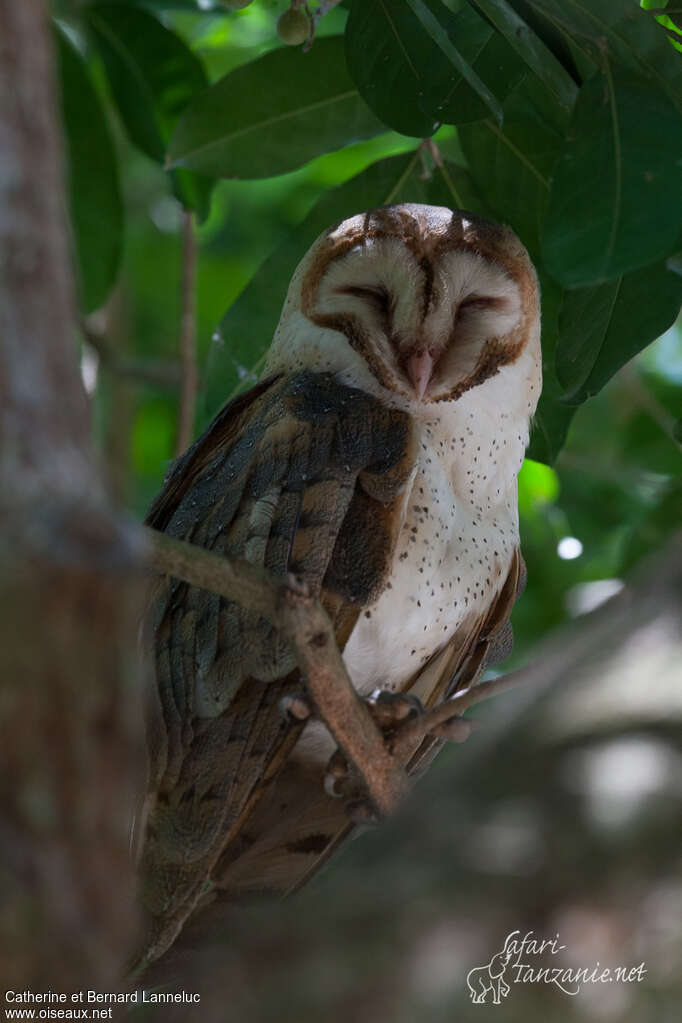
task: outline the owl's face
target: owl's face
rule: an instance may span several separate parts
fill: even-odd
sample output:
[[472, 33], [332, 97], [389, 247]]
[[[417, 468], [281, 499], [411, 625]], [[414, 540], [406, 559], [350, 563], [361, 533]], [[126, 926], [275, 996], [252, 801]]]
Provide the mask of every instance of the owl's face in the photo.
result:
[[311, 248], [294, 275], [282, 317], [279, 334], [292, 317], [302, 317], [322, 332], [332, 330], [343, 336], [382, 387], [414, 401], [427, 403], [453, 400], [515, 361], [528, 346], [539, 347], [539, 298], [535, 272], [524, 247], [510, 229], [465, 212], [420, 205], [402, 205], [382, 208], [352, 217], [324, 233]]

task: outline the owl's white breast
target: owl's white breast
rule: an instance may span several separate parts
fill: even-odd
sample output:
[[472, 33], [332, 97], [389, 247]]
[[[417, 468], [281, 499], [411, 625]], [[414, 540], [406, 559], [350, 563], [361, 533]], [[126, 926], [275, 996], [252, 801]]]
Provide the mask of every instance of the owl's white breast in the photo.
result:
[[321, 372], [334, 372], [341, 383], [361, 388], [412, 414], [419, 439], [419, 453], [412, 481], [405, 495], [400, 536], [387, 586], [375, 604], [363, 611], [344, 649], [344, 660], [356, 688], [364, 695], [376, 688], [398, 689], [426, 661], [446, 643], [468, 617], [485, 613], [504, 583], [518, 542], [517, 477], [528, 441], [530, 417], [534, 413], [541, 386], [539, 323], [520, 357], [454, 401], [425, 404], [409, 401], [382, 387], [362, 359], [333, 329], [308, 333], [304, 317], [292, 313], [278, 331], [264, 372], [306, 368]]
[[428, 406], [423, 418], [416, 419], [420, 452], [405, 500], [400, 534], [388, 585], [374, 605], [363, 611], [344, 650], [344, 660], [355, 686], [364, 695], [376, 688], [398, 689], [473, 616], [484, 614], [505, 582], [518, 541], [517, 478], [528, 437], [528, 413], [509, 391], [512, 381], [518, 390], [518, 368], [509, 367], [453, 403]]

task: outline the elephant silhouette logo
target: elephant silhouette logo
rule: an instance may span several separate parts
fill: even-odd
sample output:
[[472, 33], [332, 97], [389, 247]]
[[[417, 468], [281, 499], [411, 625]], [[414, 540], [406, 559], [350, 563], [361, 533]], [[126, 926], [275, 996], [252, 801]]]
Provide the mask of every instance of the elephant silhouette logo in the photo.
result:
[[467, 983], [473, 1004], [485, 1003], [487, 994], [491, 992], [493, 1004], [500, 1004], [502, 998], [507, 996], [511, 987], [504, 981], [504, 974], [512, 954], [512, 949], [504, 950], [495, 954], [487, 965], [472, 968], [467, 975]]

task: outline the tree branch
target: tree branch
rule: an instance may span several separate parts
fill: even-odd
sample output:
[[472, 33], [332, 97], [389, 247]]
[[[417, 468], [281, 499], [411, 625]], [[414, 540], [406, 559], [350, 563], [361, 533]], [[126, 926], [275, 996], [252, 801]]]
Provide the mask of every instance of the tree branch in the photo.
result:
[[170, 575], [218, 594], [266, 618], [280, 630], [295, 650], [298, 664], [318, 713], [341, 749], [365, 783], [370, 797], [383, 815], [392, 812], [409, 788], [403, 765], [422, 739], [475, 704], [516, 687], [531, 677], [525, 669], [470, 687], [400, 728], [389, 751], [378, 729], [354, 689], [337, 646], [331, 622], [318, 600], [292, 577], [287, 583], [244, 561], [231, 561], [194, 545], [174, 539], [154, 530], [147, 529], [151, 551], [150, 565], [157, 573]]
[[182, 371], [180, 363], [169, 360], [141, 360], [122, 357], [110, 342], [107, 336], [91, 328], [86, 322], [82, 321], [80, 327], [84, 340], [96, 353], [102, 366], [110, 372], [123, 377], [176, 390], [180, 388], [182, 377]]
[[147, 530], [152, 550], [151, 565], [156, 572], [170, 575], [224, 596], [247, 609], [261, 614], [274, 624], [290, 642], [296, 654], [298, 664], [318, 713], [343, 752], [365, 783], [369, 795], [381, 814], [390, 814], [408, 792], [408, 781], [400, 762], [387, 751], [382, 736], [352, 686], [337, 646], [331, 622], [318, 600], [292, 578], [287, 584], [245, 561], [233, 562], [191, 544], [176, 540], [153, 530]]
[[128, 850], [129, 817], [142, 770], [139, 690], [131, 657], [142, 603], [142, 550], [136, 528], [112, 509], [91, 451], [88, 405], [77, 369], [69, 253], [50, 35], [46, 2], [0, 3], [0, 497], [0, 675], [3, 687], [0, 715], [4, 761], [0, 784], [0, 839], [4, 862], [0, 877], [0, 935], [4, 973], [15, 990], [73, 990], [89, 986], [110, 989], [126, 957], [134, 928], [132, 865]]
[[[520, 684], [528, 683], [531, 679], [528, 669], [521, 669], [474, 685], [457, 693], [417, 718], [409, 721], [400, 728], [392, 745], [392, 752], [398, 759], [407, 754], [423, 739], [439, 726], [447, 723], [474, 705], [515, 688]], [[533, 676], [538, 673], [534, 670]]]
[[[675, 766], [680, 742], [679, 662], [682, 656], [682, 549], [674, 543], [626, 590], [594, 612], [543, 640], [538, 668], [527, 672], [538, 686], [491, 708], [486, 731], [421, 781], [419, 792], [367, 842], [353, 842], [336, 868], [294, 899], [242, 902], [216, 898], [191, 918], [172, 950], [151, 967], [144, 984], [178, 990], [201, 990], [201, 1023], [224, 1023], [227, 1005], [232, 1018], [267, 1023], [282, 1016], [282, 1005], [295, 1005], [296, 1023], [346, 1023], [351, 1018], [389, 1020], [476, 1019], [478, 1006], [468, 1011], [467, 971], [487, 961], [512, 929], [539, 934], [571, 931], [568, 948], [586, 948], [598, 930], [614, 962], [653, 961], [660, 950], [656, 927], [670, 927], [670, 898], [679, 877], [679, 804], [674, 767], [652, 784], [650, 799], [632, 798], [627, 825], [614, 830], [612, 814], [597, 815], [587, 797], [587, 780], [618, 782], [625, 750], [610, 769], [598, 754], [611, 748], [604, 738], [632, 738], [627, 764], [634, 765], [641, 743]], [[548, 1017], [536, 983], [517, 983], [509, 1018], [531, 1022]], [[679, 970], [652, 981], [654, 994], [675, 1013], [680, 997]], [[188, 1023], [187, 1006], [166, 1005], [164, 1023]], [[679, 914], [673, 914], [676, 925], [668, 944], [671, 963], [679, 961]], [[328, 983], [311, 983], [311, 976], [333, 977], [333, 998]], [[552, 1019], [569, 1020], [570, 1009]]]

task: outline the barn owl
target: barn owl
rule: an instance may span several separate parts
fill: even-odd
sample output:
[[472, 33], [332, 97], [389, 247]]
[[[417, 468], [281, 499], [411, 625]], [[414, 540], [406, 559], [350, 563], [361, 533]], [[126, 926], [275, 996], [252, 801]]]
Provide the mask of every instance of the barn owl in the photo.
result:
[[[232, 558], [244, 558], [281, 577], [291, 572], [305, 580], [330, 614], [350, 677], [363, 697], [378, 689], [413, 696], [429, 707], [478, 678], [485, 663], [508, 644], [508, 618], [524, 574], [518, 535], [517, 480], [541, 386], [539, 294], [535, 271], [525, 249], [512, 230], [463, 211], [405, 203], [356, 215], [322, 233], [303, 259], [292, 279], [261, 381], [224, 408], [205, 433], [173, 467], [147, 519], [150, 526]], [[141, 863], [143, 900], [150, 924], [146, 956], [153, 959], [166, 948], [209, 887], [215, 899], [257, 890], [290, 891], [301, 885], [350, 831], [344, 808], [322, 785], [333, 744], [322, 723], [282, 715], [281, 706], [302, 688], [292, 652], [269, 623], [223, 598], [165, 577], [158, 582], [151, 611], [157, 678], [150, 703], [151, 774], [145, 842]], [[432, 756], [434, 743], [424, 742], [412, 752], [408, 768], [416, 772]]]

